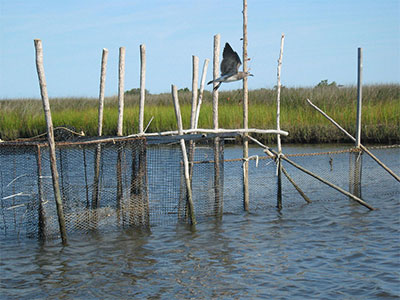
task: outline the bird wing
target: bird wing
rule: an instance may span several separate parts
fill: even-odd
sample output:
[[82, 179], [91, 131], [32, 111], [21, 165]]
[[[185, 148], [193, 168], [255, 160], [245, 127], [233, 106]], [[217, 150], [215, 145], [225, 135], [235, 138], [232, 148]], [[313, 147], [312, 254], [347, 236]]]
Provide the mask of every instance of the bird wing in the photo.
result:
[[239, 66], [241, 65], [241, 61], [237, 53], [233, 50], [229, 44], [230, 43], [226, 43], [224, 48], [223, 55], [223, 59], [221, 63], [221, 74], [222, 76], [228, 74], [233, 73], [233, 74], [238, 72]]

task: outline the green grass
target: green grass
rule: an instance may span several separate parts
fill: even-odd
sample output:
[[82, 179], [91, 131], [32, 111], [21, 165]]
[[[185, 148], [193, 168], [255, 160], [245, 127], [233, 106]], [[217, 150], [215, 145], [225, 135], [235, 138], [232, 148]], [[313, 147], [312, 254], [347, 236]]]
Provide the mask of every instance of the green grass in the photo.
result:
[[[290, 132], [289, 136], [284, 138], [284, 142], [311, 143], [346, 142], [350, 140], [305, 102], [307, 97], [354, 136], [355, 132], [357, 91], [355, 87], [326, 87], [324, 88], [283, 88], [281, 94], [281, 128]], [[400, 143], [400, 84], [389, 84], [387, 85], [371, 85], [363, 87], [362, 134], [362, 142], [385, 143]], [[37, 99], [0, 99], [0, 139], [10, 140], [35, 136], [46, 131], [46, 126], [43, 114], [41, 101]], [[97, 135], [97, 114], [98, 104], [96, 99], [86, 98], [57, 98], [50, 101], [54, 126], [69, 126], [90, 136]], [[249, 90], [249, 128], [276, 129], [276, 91], [269, 89]], [[146, 131], [153, 132], [176, 130], [175, 115], [170, 94], [146, 95], [145, 126], [154, 115], [154, 119]], [[242, 91], [219, 92], [219, 128], [242, 128]], [[130, 96], [125, 98], [124, 123], [124, 135], [136, 133], [138, 128], [138, 96]], [[109, 136], [116, 135], [118, 112], [118, 105], [116, 97], [110, 97], [105, 100], [103, 135]], [[205, 92], [199, 123], [199, 128], [212, 128], [212, 115], [211, 92]], [[191, 106], [190, 103], [191, 93], [184, 92], [179, 94], [184, 127], [189, 128]], [[276, 140], [274, 135], [257, 136], [267, 143]]]

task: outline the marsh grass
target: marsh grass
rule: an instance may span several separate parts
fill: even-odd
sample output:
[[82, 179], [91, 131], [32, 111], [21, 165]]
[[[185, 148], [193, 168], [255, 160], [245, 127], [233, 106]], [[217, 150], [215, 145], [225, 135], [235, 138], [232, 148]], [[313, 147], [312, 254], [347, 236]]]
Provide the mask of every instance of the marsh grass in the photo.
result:
[[[281, 128], [288, 131], [290, 135], [284, 138], [286, 142], [310, 143], [329, 142], [349, 142], [347, 138], [304, 101], [308, 98], [332, 117], [352, 134], [355, 135], [356, 105], [357, 91], [355, 87], [324, 87], [322, 88], [283, 88], [281, 95]], [[363, 142], [392, 143], [400, 143], [400, 85], [396, 84], [372, 85], [363, 87], [362, 136]], [[46, 131], [41, 101], [37, 99], [16, 99], [12, 100], [0, 100], [0, 138], [4, 140], [35, 136]], [[98, 103], [96, 98], [55, 98], [50, 100], [54, 126], [69, 126], [90, 136], [95, 136], [97, 132]], [[249, 90], [249, 127], [269, 129], [276, 128], [276, 91], [271, 89]], [[153, 115], [154, 118], [147, 131], [156, 132], [176, 129], [175, 115], [170, 94], [146, 95], [145, 127]], [[242, 92], [238, 90], [219, 92], [219, 128], [242, 128]], [[138, 126], [138, 96], [127, 96], [125, 100], [124, 123], [124, 135], [136, 133]], [[105, 99], [103, 133], [108, 136], [116, 135], [116, 127], [118, 115], [118, 104], [116, 96]], [[211, 93], [206, 90], [199, 120], [199, 128], [212, 128], [212, 114]], [[181, 92], [179, 95], [184, 127], [189, 128], [191, 105], [191, 92]], [[274, 142], [275, 135], [259, 136], [264, 142]]]

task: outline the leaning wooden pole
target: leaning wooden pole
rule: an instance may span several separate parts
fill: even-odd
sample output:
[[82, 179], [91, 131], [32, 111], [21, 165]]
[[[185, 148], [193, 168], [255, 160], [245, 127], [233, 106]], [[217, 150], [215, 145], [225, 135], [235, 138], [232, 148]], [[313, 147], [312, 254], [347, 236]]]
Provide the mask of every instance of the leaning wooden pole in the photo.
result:
[[[249, 167], [248, 158], [249, 154], [248, 145], [248, 135], [246, 132], [243, 136], [243, 157], [244, 161], [243, 166], [243, 206], [245, 211], [249, 211], [249, 183], [248, 179]], [[247, 47], [248, 43], [247, 36], [247, 0], [243, 0], [243, 72], [247, 72], [247, 60], [248, 62]], [[243, 82], [243, 128], [248, 130], [248, 84], [247, 77], [244, 77]]]
[[[334, 125], [351, 139], [356, 142], [356, 139], [335, 121], [319, 108], [315, 105], [308, 99], [307, 100], [308, 104], [309, 104], [326, 118]], [[359, 147], [373, 159], [384, 169], [392, 176], [398, 181], [400, 182], [400, 177], [397, 175], [389, 168], [374, 155], [364, 146], [361, 143]]]
[[145, 87], [146, 69], [146, 48], [144, 44], [141, 44], [140, 47], [140, 92], [139, 113], [139, 124], [138, 128], [139, 134], [144, 134], [144, 115], [145, 95], [146, 91]]
[[[277, 125], [277, 130], [280, 130], [280, 105], [281, 83], [281, 74], [282, 60], [283, 54], [284, 40], [285, 36], [282, 33], [281, 40], [280, 49], [280, 53], [278, 61], [277, 74], [277, 119], [276, 117]], [[282, 181], [281, 177], [282, 171], [282, 165], [281, 156], [282, 152], [281, 141], [281, 137], [279, 133], [277, 136], [278, 155], [277, 160], [277, 182], [278, 186], [277, 195], [277, 208], [282, 210]]]
[[59, 177], [57, 169], [56, 156], [54, 136], [53, 126], [48, 95], [44, 69], [43, 62], [43, 54], [42, 43], [40, 39], [35, 39], [34, 42], [36, 53], [36, 65], [41, 93], [41, 95], [47, 128], [47, 134], [49, 146], [50, 154], [50, 161], [52, 177], [53, 188], [56, 204], [60, 233], [63, 245], [67, 245], [67, 235], [62, 202], [59, 185]]
[[203, 67], [201, 80], [200, 87], [200, 91], [197, 105], [196, 112], [195, 125], [194, 129], [197, 129], [198, 127], [199, 115], [200, 113], [203, 96], [207, 71], [208, 65], [209, 63], [209, 59], [205, 59]]
[[[189, 164], [187, 155], [185, 142], [184, 139], [180, 139], [180, 142], [183, 160], [184, 166], [184, 173], [186, 185], [187, 197], [187, 202], [188, 204], [190, 221], [192, 225], [196, 225], [196, 220], [195, 216], [193, 199], [192, 197], [192, 193], [189, 170]], [[175, 113], [178, 126], [178, 134], [181, 135], [183, 134], [183, 129], [181, 113], [179, 104], [177, 88], [173, 84], [171, 88], [172, 92], [172, 96], [174, 104]]]
[[192, 103], [191, 112], [191, 128], [194, 129], [195, 127], [196, 114], [198, 95], [198, 78], [199, 70], [198, 72], [199, 62], [199, 58], [193, 54], [192, 59], [192, 98], [191, 105]]

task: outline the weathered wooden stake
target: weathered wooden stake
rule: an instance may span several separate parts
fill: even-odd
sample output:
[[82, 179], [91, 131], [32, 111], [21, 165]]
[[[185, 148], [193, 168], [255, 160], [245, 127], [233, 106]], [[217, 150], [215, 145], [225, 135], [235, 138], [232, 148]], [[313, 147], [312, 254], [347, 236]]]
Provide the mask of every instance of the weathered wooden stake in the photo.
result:
[[56, 204], [60, 233], [63, 245], [67, 245], [67, 235], [63, 210], [63, 206], [60, 193], [59, 182], [59, 177], [57, 169], [56, 156], [53, 126], [48, 95], [44, 69], [43, 62], [43, 54], [42, 43], [40, 39], [35, 39], [34, 42], [36, 53], [36, 65], [40, 87], [43, 106], [47, 127], [47, 134], [49, 146], [51, 171], [52, 175], [53, 190]]
[[191, 129], [195, 128], [196, 113], [198, 94], [198, 76], [199, 58], [193, 54], [192, 59], [192, 94], [191, 121]]
[[125, 47], [120, 47], [119, 50], [119, 76], [118, 97], [118, 117], [117, 132], [117, 136], [122, 136], [123, 134], [123, 123], [124, 101], [124, 90], [125, 68]]
[[102, 54], [101, 70], [100, 81], [99, 101], [98, 116], [98, 136], [102, 136], [103, 117], [104, 103], [105, 86], [106, 74], [107, 60], [108, 54], [108, 50], [104, 48]]
[[[249, 210], [249, 183], [248, 174], [249, 170], [248, 155], [248, 135], [246, 132], [243, 136], [243, 157], [244, 161], [243, 166], [243, 190], [244, 200], [243, 204], [245, 212]], [[248, 43], [247, 34], [247, 0], [243, 0], [243, 72], [247, 72], [247, 59], [248, 61], [247, 48]], [[248, 84], [247, 77], [244, 77], [243, 82], [243, 128], [248, 130]]]
[[[98, 136], [102, 136], [103, 118], [104, 104], [105, 86], [106, 74], [108, 51], [105, 47], [102, 52], [101, 70], [100, 79], [99, 101], [98, 116]], [[96, 148], [95, 156], [94, 177], [92, 199], [92, 208], [94, 209], [98, 208], [99, 204], [99, 184], [100, 172], [101, 150], [101, 144], [99, 143]]]
[[[358, 57], [357, 80], [357, 107], [356, 130], [356, 137], [355, 146], [360, 149], [361, 141], [362, 105], [362, 48], [358, 48]], [[354, 158], [354, 168], [351, 164], [350, 168], [350, 172], [349, 189], [355, 196], [361, 197], [361, 186], [362, 164], [362, 152], [356, 153], [350, 153], [350, 158]]]
[[[280, 103], [281, 83], [281, 72], [283, 52], [284, 43], [284, 39], [285, 37], [283, 33], [281, 36], [280, 53], [278, 61], [277, 74], [277, 130], [280, 130]], [[280, 157], [282, 153], [281, 141], [281, 137], [279, 133], [277, 136], [277, 142], [278, 152], [279, 154], [277, 158], [277, 182], [278, 186], [277, 197], [277, 207], [278, 209], [282, 209], [282, 182], [281, 178], [282, 168], [282, 162]]]
[[[187, 193], [187, 200], [188, 204], [190, 221], [192, 225], [196, 225], [196, 221], [194, 209], [194, 205], [192, 197], [192, 193], [189, 170], [189, 164], [187, 156], [186, 147], [184, 139], [180, 140], [182, 154], [184, 165], [184, 171]], [[181, 113], [179, 104], [177, 88], [173, 84], [171, 88], [172, 92], [172, 96], [174, 104], [176, 118], [178, 126], [178, 134], [181, 135], [183, 134], [183, 129]]]
[[356, 136], [356, 147], [360, 147], [361, 141], [361, 125], [362, 105], [362, 71], [363, 67], [362, 58], [362, 48], [358, 48], [358, 66], [357, 87], [357, 115]]
[[[215, 36], [214, 34], [214, 40], [213, 61], [213, 80], [217, 79], [219, 76], [219, 65], [220, 43], [220, 34], [216, 34]], [[218, 124], [218, 94], [219, 96], [218, 90], [213, 90], [212, 94], [213, 98], [213, 127], [214, 129], [218, 129], [219, 125]], [[214, 88], [219, 83], [215, 82], [214, 81], [213, 86]]]
[[202, 102], [203, 95], [205, 84], [207, 70], [209, 62], [209, 59], [205, 59], [202, 72], [202, 76], [201, 80], [200, 89], [199, 99], [197, 105], [195, 122], [195, 126], [194, 129], [197, 129], [198, 127], [199, 116]]
[[[124, 91], [125, 69], [125, 47], [119, 47], [119, 78], [118, 83], [119, 81], [118, 90], [118, 117], [117, 132], [117, 136], [123, 136], [123, 123], [124, 101]], [[117, 220], [119, 223], [120, 219], [121, 202], [123, 197], [122, 174], [122, 168], [123, 144], [118, 142], [117, 157], [117, 216]]]
[[144, 113], [145, 97], [145, 93], [146, 89], [145, 88], [146, 68], [146, 52], [145, 54], [146, 49], [144, 44], [140, 44], [140, 60], [141, 64], [140, 75], [140, 92], [139, 113], [139, 134], [144, 134]]

